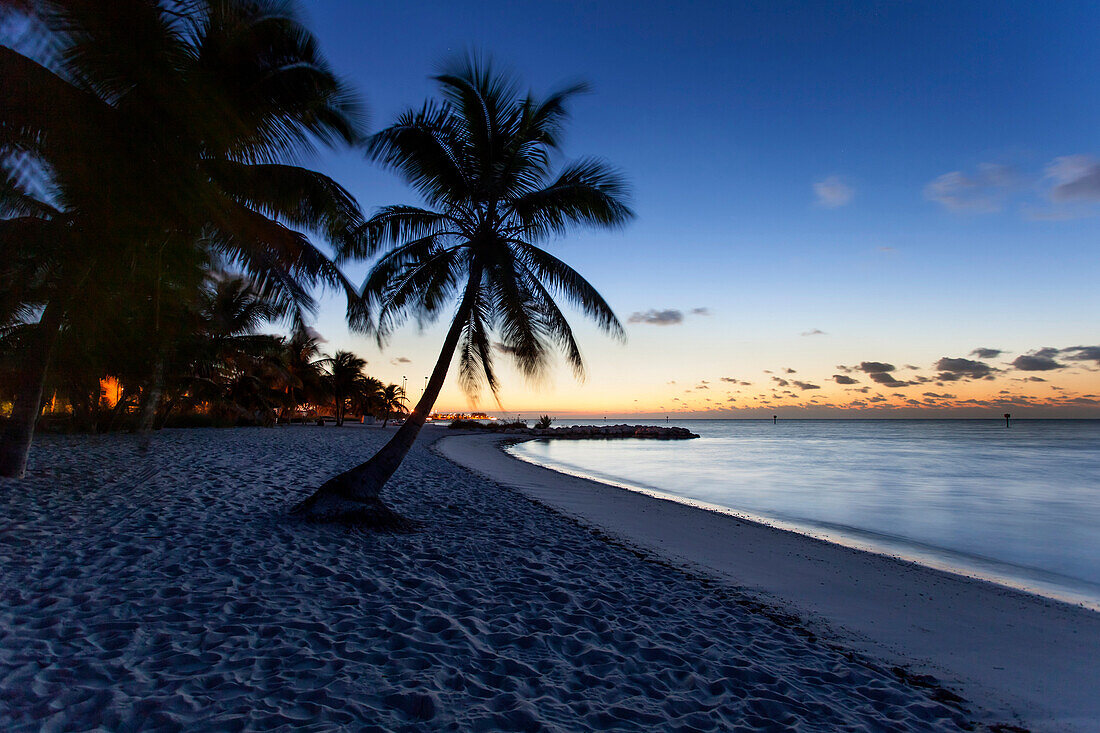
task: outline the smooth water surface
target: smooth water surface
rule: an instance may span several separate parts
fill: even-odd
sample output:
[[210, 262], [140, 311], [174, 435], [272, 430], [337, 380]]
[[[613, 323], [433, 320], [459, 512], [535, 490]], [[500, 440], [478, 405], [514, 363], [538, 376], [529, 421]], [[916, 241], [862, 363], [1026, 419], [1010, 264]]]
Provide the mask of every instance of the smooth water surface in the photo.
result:
[[968, 573], [1100, 608], [1100, 420], [1018, 420], [1006, 429], [1003, 421], [961, 420], [779, 420], [689, 420], [671, 423], [687, 427], [702, 437], [692, 441], [620, 440], [538, 440], [519, 444], [509, 449], [518, 457], [572, 473], [643, 489], [652, 489], [743, 513], [817, 536]]

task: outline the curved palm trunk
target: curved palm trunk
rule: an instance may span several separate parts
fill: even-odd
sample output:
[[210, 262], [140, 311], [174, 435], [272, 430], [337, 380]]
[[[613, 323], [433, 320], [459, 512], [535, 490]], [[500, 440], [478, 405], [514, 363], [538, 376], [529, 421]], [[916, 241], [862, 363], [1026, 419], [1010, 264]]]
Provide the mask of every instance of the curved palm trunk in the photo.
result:
[[472, 273], [461, 303], [445, 339], [441, 352], [424, 393], [413, 411], [390, 440], [368, 461], [332, 478], [320, 487], [313, 495], [293, 508], [292, 513], [314, 521], [328, 521], [367, 527], [402, 529], [409, 528], [413, 523], [392, 511], [381, 501], [380, 494], [413, 445], [433, 406], [443, 385], [462, 333], [471, 312], [480, 280], [480, 273]]
[[25, 474], [27, 460], [41, 406], [42, 397], [48, 365], [60, 331], [60, 313], [57, 305], [47, 304], [30, 343], [23, 368], [20, 373], [18, 388], [11, 415], [0, 435], [0, 477], [22, 478]]

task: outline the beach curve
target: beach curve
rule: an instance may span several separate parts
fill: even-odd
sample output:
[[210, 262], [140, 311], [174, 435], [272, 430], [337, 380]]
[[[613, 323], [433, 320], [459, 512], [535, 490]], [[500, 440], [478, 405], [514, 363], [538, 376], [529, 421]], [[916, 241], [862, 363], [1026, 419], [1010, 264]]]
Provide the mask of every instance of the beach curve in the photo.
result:
[[737, 517], [562, 473], [508, 455], [501, 446], [517, 436], [465, 435], [442, 438], [434, 448], [450, 460], [595, 527], [618, 539], [723, 580], [811, 620], [855, 649], [935, 676], [998, 719], [1010, 715], [1036, 730], [1095, 730], [1100, 723], [1100, 675], [1100, 613], [972, 578], [832, 543]]

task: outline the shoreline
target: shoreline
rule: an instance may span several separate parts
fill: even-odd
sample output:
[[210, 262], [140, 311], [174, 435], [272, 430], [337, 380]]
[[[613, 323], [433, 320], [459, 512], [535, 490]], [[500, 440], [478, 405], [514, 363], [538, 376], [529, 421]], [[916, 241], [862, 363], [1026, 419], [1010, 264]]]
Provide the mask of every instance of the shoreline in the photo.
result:
[[1044, 599], [1100, 613], [1100, 588], [1081, 580], [1038, 568], [1014, 565], [984, 556], [959, 552], [884, 533], [848, 526], [795, 520], [755, 513], [676, 494], [645, 484], [633, 483], [567, 464], [562, 466], [509, 452], [507, 448], [544, 437], [536, 435], [531, 438], [514, 436], [501, 448], [513, 458], [554, 472], [701, 509], [730, 516], [734, 518], [802, 535], [814, 539], [889, 558], [1040, 597]]
[[827, 634], [862, 652], [933, 675], [992, 716], [1011, 715], [1037, 730], [1088, 730], [1100, 723], [1100, 666], [1100, 612], [979, 579], [832, 542], [727, 513], [563, 473], [505, 453], [501, 443], [516, 442], [517, 435], [444, 435], [432, 449], [458, 465], [518, 491], [623, 541], [722, 580], [823, 626]]

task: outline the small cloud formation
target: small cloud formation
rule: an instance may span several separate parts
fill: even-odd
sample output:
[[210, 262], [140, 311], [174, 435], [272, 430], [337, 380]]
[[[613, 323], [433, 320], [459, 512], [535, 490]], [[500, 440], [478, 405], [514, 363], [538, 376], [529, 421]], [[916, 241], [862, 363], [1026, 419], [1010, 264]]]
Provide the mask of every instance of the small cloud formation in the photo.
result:
[[795, 380], [793, 383], [801, 390], [815, 390], [820, 389], [820, 386], [811, 383]]
[[1060, 352], [1063, 358], [1074, 361], [1092, 361], [1100, 365], [1100, 346], [1075, 346], [1062, 349]]
[[941, 381], [957, 381], [961, 379], [976, 379], [985, 378], [991, 375], [994, 369], [984, 362], [961, 358], [943, 357], [937, 361], [934, 367], [939, 373], [936, 378]]
[[1012, 366], [1018, 370], [1023, 371], [1046, 371], [1065, 368], [1065, 365], [1056, 361], [1054, 357], [1059, 351], [1048, 347], [1039, 350], [1031, 354], [1021, 355], [1011, 362]]
[[970, 352], [970, 355], [978, 357], [980, 359], [991, 359], [1000, 356], [1003, 352], [1002, 350], [998, 349], [983, 347], [979, 347]]
[[651, 310], [644, 312], [634, 312], [628, 319], [628, 323], [641, 323], [655, 325], [674, 325], [682, 323], [684, 317], [682, 311], [675, 309], [666, 309], [664, 310]]
[[822, 180], [812, 183], [817, 205], [827, 208], [836, 208], [844, 206], [851, 202], [855, 194], [855, 189], [843, 181], [839, 176], [831, 175]]
[[969, 175], [960, 171], [954, 171], [941, 175], [926, 185], [923, 192], [926, 199], [939, 204], [952, 213], [990, 213], [1003, 210], [1007, 192], [1015, 183], [1016, 176], [1010, 167], [997, 164], [981, 163], [975, 175]]
[[815, 328], [810, 330], [802, 332], [801, 336], [807, 337], [805, 336], [827, 335], [825, 331]]
[[909, 386], [913, 384], [912, 382], [904, 381], [896, 379], [893, 375], [888, 372], [882, 371], [880, 372], [869, 372], [868, 377], [875, 382], [891, 388], [897, 388]]
[[855, 368], [869, 374], [890, 372], [894, 371], [896, 367], [893, 365], [888, 363], [869, 361], [863, 361]]
[[788, 368], [784, 368], [784, 372], [787, 374], [794, 374], [798, 372], [792, 368], [786, 367]]
[[858, 380], [848, 376], [840, 374], [835, 374], [832, 378], [835, 383], [843, 385], [848, 385], [857, 384]]
[[710, 309], [705, 307], [692, 308], [691, 312], [693, 315], [706, 316], [712, 315]]
[[772, 379], [779, 387], [787, 387], [791, 384], [786, 380], [776, 376], [773, 376]]
[[1050, 198], [1054, 203], [1077, 202], [1100, 202], [1100, 161], [1088, 155], [1070, 155], [1056, 158], [1046, 167], [1045, 175], [1055, 183], [1050, 191]]
[[306, 336], [314, 340], [320, 344], [327, 343], [327, 339], [324, 338], [321, 333], [311, 326], [305, 326], [304, 331]]
[[395, 365], [406, 364], [411, 363], [411, 359], [401, 356], [403, 357], [397, 357], [391, 360], [391, 364], [397, 366]]

